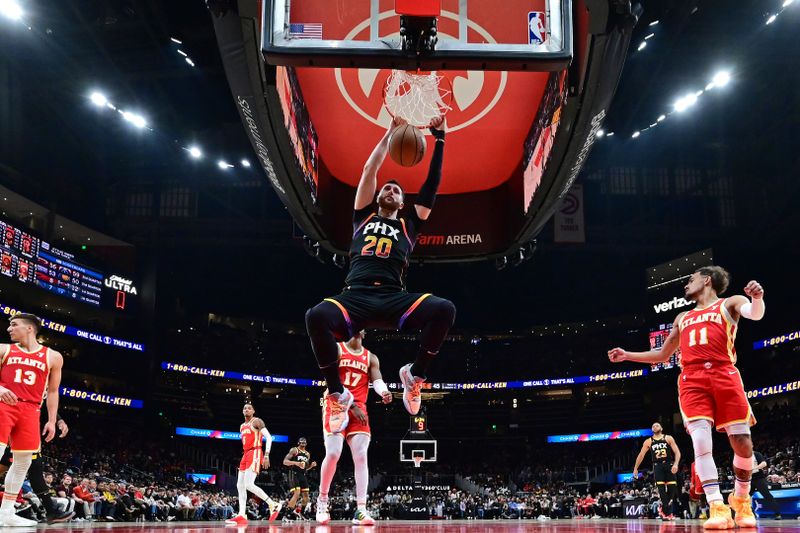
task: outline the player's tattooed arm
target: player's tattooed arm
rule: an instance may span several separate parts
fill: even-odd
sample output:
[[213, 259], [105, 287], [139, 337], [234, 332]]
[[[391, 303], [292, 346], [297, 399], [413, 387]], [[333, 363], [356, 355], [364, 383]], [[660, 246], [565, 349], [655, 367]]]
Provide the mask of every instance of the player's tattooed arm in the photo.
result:
[[251, 421], [251, 424], [255, 430], [259, 431], [265, 427], [263, 420], [257, 417], [253, 417]]
[[297, 454], [297, 447], [292, 447], [285, 457], [283, 461], [283, 466], [293, 466], [302, 467], [304, 464], [298, 461], [294, 461], [293, 459]]

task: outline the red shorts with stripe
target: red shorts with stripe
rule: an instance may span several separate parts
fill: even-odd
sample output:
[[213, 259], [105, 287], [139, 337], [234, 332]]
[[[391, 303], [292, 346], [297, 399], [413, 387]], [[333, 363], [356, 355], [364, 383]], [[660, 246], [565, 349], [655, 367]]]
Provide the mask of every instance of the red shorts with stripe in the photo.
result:
[[[363, 423], [355, 417], [352, 411], [349, 412], [349, 421], [347, 427], [340, 434], [344, 436], [346, 440], [350, 435], [361, 434], [371, 435], [366, 404], [364, 403], [354, 402], [367, 416], [367, 420]], [[332, 434], [329, 428], [325, 423], [325, 418], [323, 412], [323, 432], [324, 436], [330, 436]]]
[[41, 444], [40, 413], [41, 406], [35, 403], [19, 401], [16, 405], [9, 405], [5, 403], [0, 403], [0, 443], [11, 446], [12, 451], [36, 453], [40, 450]]
[[239, 470], [242, 471], [252, 470], [257, 474], [260, 472], [261, 464], [263, 457], [263, 453], [261, 448], [255, 448], [244, 452], [242, 459], [239, 466]]
[[724, 431], [724, 427], [739, 423], [748, 423], [751, 427], [756, 421], [746, 395], [739, 371], [734, 365], [720, 365], [706, 363], [702, 365], [694, 365], [684, 368], [678, 379], [679, 403], [684, 424], [694, 420], [705, 419], [711, 421], [718, 431]]

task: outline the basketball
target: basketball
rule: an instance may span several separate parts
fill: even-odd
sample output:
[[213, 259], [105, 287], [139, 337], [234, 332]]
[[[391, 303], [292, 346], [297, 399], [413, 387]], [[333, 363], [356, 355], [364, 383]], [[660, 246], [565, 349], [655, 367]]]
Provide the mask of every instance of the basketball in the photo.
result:
[[417, 128], [408, 124], [403, 124], [395, 129], [392, 133], [389, 142], [389, 153], [392, 159], [398, 164], [402, 166], [409, 167], [416, 165], [421, 161], [424, 155], [426, 147], [426, 142], [424, 134]]

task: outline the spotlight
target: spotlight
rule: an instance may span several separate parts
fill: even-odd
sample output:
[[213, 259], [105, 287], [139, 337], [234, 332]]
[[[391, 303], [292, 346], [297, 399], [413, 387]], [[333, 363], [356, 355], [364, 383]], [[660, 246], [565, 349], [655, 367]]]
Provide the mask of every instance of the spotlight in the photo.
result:
[[606, 137], [610, 137], [614, 135], [614, 132], [610, 132], [606, 134]]
[[184, 57], [188, 57], [188, 56], [185, 52], [180, 49], [178, 49], [177, 52]]
[[712, 79], [712, 83], [717, 87], [723, 87], [729, 83], [731, 79], [731, 74], [727, 71], [721, 71], [716, 73]]
[[659, 20], [655, 20], [653, 21], [648, 25], [651, 27], [659, 24]]
[[103, 107], [107, 105], [108, 101], [105, 95], [97, 91], [95, 91], [90, 94], [90, 98], [93, 104], [99, 107]]
[[646, 41], [642, 41], [638, 47], [638, 51], [639, 51], [643, 50], [646, 46], [647, 45]]
[[177, 38], [171, 37], [170, 40], [175, 43], [180, 45], [181, 43], [182, 45], [182, 41], [178, 40]]
[[657, 119], [657, 122], [661, 122], [666, 119], [666, 115], [661, 114]]
[[190, 66], [194, 67], [195, 65], [195, 64], [190, 58], [186, 57], [185, 60]]
[[146, 127], [147, 123], [146, 119], [142, 116], [131, 112], [123, 111], [122, 115], [124, 119], [132, 124], [136, 127], [140, 129]]
[[193, 145], [188, 148], [188, 151], [190, 155], [193, 159], [201, 159], [203, 155], [201, 150], [198, 146], [194, 145]]
[[226, 170], [233, 167], [234, 166], [230, 164], [223, 160], [218, 160], [217, 164], [220, 169]]
[[766, 24], [769, 25], [774, 22], [777, 18], [777, 15], [772, 14], [768, 19], [767, 18]]
[[674, 107], [675, 111], [680, 112], [684, 111], [691, 106], [695, 104], [698, 98], [695, 93], [691, 93], [681, 98], [675, 102]]
[[637, 131], [633, 133], [632, 136], [633, 139], [638, 138], [640, 135], [640, 131]]
[[650, 39], [656, 35], [653, 33], [651, 33], [644, 37], [645, 41]]
[[596, 137], [598, 138], [602, 138], [605, 134], [605, 132], [603, 129], [599, 129], [596, 133]]
[[19, 21], [23, 17], [24, 13], [20, 5], [16, 1], [12, 0], [0, 0], [0, 13], [11, 20], [15, 21]]
[[246, 159], [242, 159], [240, 163], [242, 167], [246, 168], [250, 168], [251, 167], [251, 163]]
[[783, 4], [782, 3], [782, 7], [787, 7], [794, 2], [792, 1], [794, 0], [785, 0]]

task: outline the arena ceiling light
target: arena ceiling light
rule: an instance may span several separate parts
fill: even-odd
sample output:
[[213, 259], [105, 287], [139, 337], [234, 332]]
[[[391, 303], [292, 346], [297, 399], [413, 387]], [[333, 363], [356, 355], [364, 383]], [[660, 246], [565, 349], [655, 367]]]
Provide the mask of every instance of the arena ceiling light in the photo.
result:
[[147, 126], [147, 122], [145, 118], [141, 115], [134, 113], [126, 111], [121, 111], [123, 118], [139, 129], [143, 129]]
[[106, 96], [102, 93], [98, 91], [93, 91], [90, 95], [90, 99], [94, 105], [100, 107], [104, 107], [108, 105], [108, 101]]
[[251, 163], [246, 159], [242, 159], [240, 163], [242, 167], [246, 168], [250, 168], [251, 167]]
[[639, 45], [637, 49], [639, 51], [643, 50], [647, 45], [647, 43], [646, 41], [642, 41]]
[[195, 144], [187, 148], [186, 149], [193, 159], [201, 159], [203, 156], [202, 150], [197, 146]]
[[712, 83], [714, 84], [714, 87], [723, 87], [727, 85], [731, 80], [731, 76], [730, 72], [726, 71], [721, 71], [716, 73], [712, 79]]
[[674, 106], [674, 110], [679, 113], [684, 111], [696, 103], [698, 99], [698, 95], [695, 93], [690, 93], [679, 99], [675, 102]]
[[234, 165], [230, 164], [223, 160], [218, 160], [217, 165], [220, 169], [224, 170], [228, 170], [230, 168], [234, 168]]
[[12, 0], [0, 0], [0, 13], [7, 18], [14, 21], [18, 21], [22, 19], [24, 12], [20, 5], [16, 1]]

